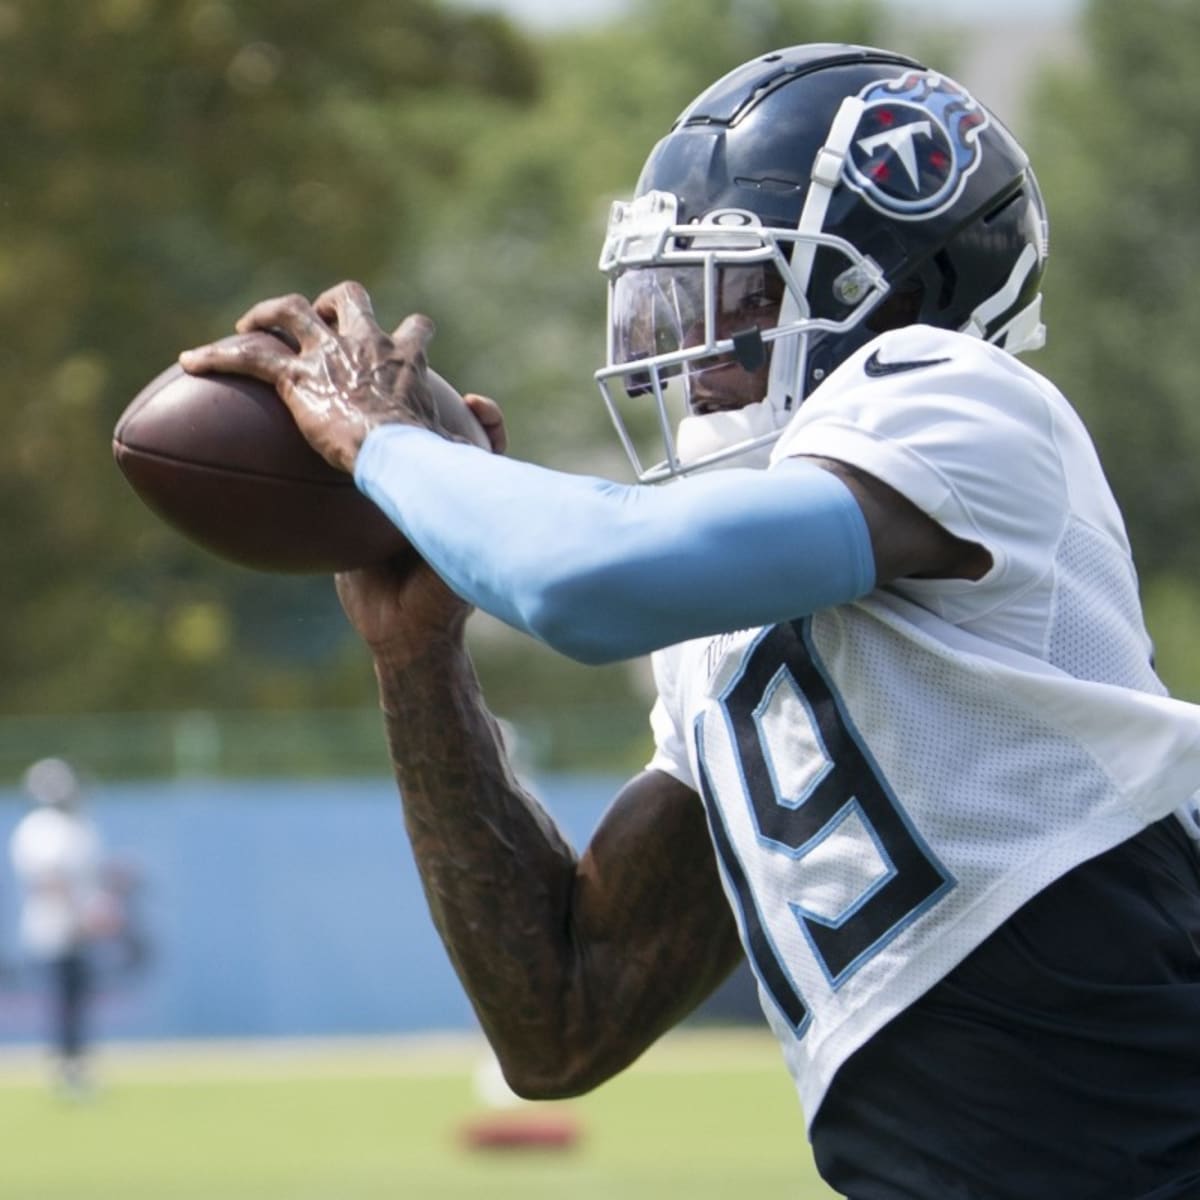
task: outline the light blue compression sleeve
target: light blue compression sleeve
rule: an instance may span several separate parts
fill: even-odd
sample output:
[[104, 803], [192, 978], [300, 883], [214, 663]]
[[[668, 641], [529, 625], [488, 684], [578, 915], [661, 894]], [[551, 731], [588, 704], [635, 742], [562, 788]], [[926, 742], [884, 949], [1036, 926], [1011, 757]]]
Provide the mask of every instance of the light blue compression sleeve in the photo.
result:
[[865, 520], [849, 489], [831, 473], [801, 460], [787, 460], [767, 471], [736, 468], [697, 475], [677, 484], [656, 487], [622, 485], [590, 477], [563, 473], [502, 457], [410, 426], [386, 425], [369, 434], [356, 460], [356, 485], [383, 509], [430, 565], [465, 600], [581, 662], [598, 663], [632, 657], [694, 637], [779, 622], [861, 597], [874, 587], [874, 554]]

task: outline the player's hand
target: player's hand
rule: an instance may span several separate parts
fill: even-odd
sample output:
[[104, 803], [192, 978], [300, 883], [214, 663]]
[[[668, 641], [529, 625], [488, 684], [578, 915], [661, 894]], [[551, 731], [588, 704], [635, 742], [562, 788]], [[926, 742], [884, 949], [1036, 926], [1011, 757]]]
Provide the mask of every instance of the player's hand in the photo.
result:
[[389, 336], [376, 322], [369, 294], [358, 283], [344, 282], [325, 292], [312, 303], [299, 294], [278, 297], [255, 304], [237, 323], [238, 332], [278, 332], [284, 337], [247, 339], [243, 344], [212, 344], [182, 353], [179, 363], [191, 373], [226, 372], [251, 376], [273, 384], [306, 439], [331, 465], [351, 473], [359, 450], [369, 431], [383, 423], [411, 424], [441, 432], [427, 381], [425, 348], [435, 329], [431, 320], [420, 314], [411, 315]]
[[488, 439], [492, 453], [501, 455], [506, 451], [508, 439], [502, 412], [498, 404], [490, 398], [474, 393], [467, 393], [462, 396], [465, 403], [483, 429]]

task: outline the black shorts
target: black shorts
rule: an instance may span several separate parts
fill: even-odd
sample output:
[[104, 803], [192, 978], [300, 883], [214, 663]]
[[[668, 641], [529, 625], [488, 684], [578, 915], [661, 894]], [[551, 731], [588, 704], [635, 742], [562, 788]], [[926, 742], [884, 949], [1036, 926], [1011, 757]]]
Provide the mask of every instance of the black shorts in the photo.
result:
[[813, 1123], [812, 1140], [818, 1168], [830, 1186], [852, 1200], [1174, 1200], [1200, 1197], [1200, 855], [1173, 817], [1072, 871], [1030, 901], [938, 984], [855, 1053], [839, 1070]]

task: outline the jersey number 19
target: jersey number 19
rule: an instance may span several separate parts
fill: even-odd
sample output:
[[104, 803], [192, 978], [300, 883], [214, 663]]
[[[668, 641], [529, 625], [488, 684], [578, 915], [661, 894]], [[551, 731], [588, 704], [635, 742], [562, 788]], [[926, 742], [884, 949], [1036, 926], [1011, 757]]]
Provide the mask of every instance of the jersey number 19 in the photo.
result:
[[[697, 722], [699, 781], [718, 858], [740, 908], [743, 938], [759, 980], [798, 1037], [804, 1035], [810, 1011], [781, 946], [794, 941], [797, 926], [829, 985], [836, 990], [954, 884], [952, 879], [919, 837], [864, 746], [812, 646], [811, 617], [765, 630], [748, 649], [741, 670], [719, 698], [734, 759], [741, 774], [752, 834], [735, 843], [734, 829], [715, 798], [703, 742], [703, 716]], [[787, 902], [769, 904], [778, 895]]]

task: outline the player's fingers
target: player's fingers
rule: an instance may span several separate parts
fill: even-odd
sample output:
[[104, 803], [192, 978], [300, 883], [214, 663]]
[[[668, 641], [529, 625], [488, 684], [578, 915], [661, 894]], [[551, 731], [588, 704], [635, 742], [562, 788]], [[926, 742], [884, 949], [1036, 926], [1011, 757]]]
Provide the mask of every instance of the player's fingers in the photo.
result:
[[468, 393], [463, 396], [464, 402], [486, 433], [493, 453], [502, 454], [506, 451], [508, 442], [507, 433], [502, 412], [498, 404], [490, 398], [475, 393]]
[[180, 365], [191, 374], [219, 372], [250, 376], [274, 384], [286, 375], [296, 358], [294, 351], [278, 338], [264, 333], [254, 333], [228, 337], [203, 346], [183, 351], [179, 356]]
[[419, 313], [408, 314], [392, 334], [392, 340], [399, 355], [404, 358], [413, 361], [423, 357], [429, 342], [433, 337], [436, 330], [435, 324], [429, 317]]
[[329, 328], [320, 318], [306, 297], [296, 293], [265, 300], [256, 304], [241, 317], [235, 325], [239, 333], [280, 329], [295, 339], [301, 350], [312, 350], [334, 336]]
[[318, 316], [330, 326], [342, 334], [369, 333], [376, 334], [380, 332], [375, 316], [372, 302], [366, 288], [354, 281], [344, 281], [323, 292], [315, 301], [313, 307]]

